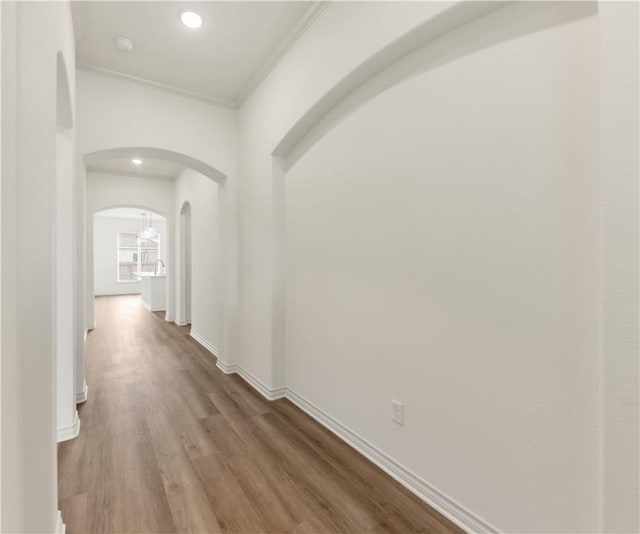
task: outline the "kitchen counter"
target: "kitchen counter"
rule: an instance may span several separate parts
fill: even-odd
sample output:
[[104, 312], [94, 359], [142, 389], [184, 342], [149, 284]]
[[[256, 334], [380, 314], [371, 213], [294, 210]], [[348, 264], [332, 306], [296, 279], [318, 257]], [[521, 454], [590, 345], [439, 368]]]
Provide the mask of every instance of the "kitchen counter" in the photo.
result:
[[166, 304], [167, 278], [165, 273], [137, 273], [133, 273], [141, 279], [141, 291], [142, 303], [145, 308], [150, 311], [159, 311], [166, 310]]

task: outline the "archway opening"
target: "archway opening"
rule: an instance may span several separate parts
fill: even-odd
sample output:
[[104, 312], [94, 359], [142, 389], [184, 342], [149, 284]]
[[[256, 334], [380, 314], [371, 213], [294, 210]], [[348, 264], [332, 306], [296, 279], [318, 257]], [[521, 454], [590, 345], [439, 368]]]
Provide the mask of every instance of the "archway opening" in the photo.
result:
[[87, 216], [86, 220], [87, 252], [87, 328], [96, 328], [94, 295], [101, 294], [97, 276], [94, 289], [94, 264], [98, 269], [98, 261], [94, 256], [94, 213], [113, 208], [126, 206], [143, 207], [165, 217], [167, 228], [167, 243], [165, 260], [167, 277], [166, 320], [182, 325], [190, 324], [190, 335], [217, 356], [225, 352], [226, 337], [224, 327], [228, 311], [225, 285], [230, 261], [228, 248], [230, 241], [227, 234], [235, 229], [228, 217], [229, 192], [226, 177], [214, 168], [189, 156], [162, 149], [139, 147], [129, 147], [104, 150], [85, 155]]
[[[121, 295], [141, 295], [143, 305], [153, 311], [166, 310], [167, 293], [168, 289], [166, 281], [167, 273], [169, 232], [166, 217], [148, 208], [121, 206], [95, 212], [93, 216], [93, 263], [94, 297]], [[158, 279], [153, 284], [153, 288], [147, 283], [150, 278]]]

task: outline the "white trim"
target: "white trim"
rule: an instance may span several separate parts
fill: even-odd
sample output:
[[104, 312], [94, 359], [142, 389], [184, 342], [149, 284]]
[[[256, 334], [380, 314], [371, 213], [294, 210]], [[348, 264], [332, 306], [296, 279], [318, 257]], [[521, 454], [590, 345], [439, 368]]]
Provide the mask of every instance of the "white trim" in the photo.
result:
[[87, 332], [95, 329], [96, 328], [96, 324], [95, 321], [92, 323], [88, 324], [86, 328], [87, 328]]
[[76, 393], [76, 403], [79, 404], [86, 402], [86, 401], [88, 397], [88, 386], [85, 380], [84, 385], [82, 391]]
[[85, 59], [76, 58], [76, 68], [115, 79], [126, 80], [144, 85], [180, 96], [198, 100], [215, 105], [233, 109], [240, 107], [248, 97], [262, 81], [264, 81], [280, 61], [319, 16], [329, 3], [328, 1], [317, 1], [312, 3], [290, 30], [272, 54], [262, 62], [260, 66], [250, 77], [233, 98], [224, 97], [185, 89], [172, 85], [125, 73], [99, 66]]
[[190, 336], [215, 356], [217, 357], [218, 353], [218, 349], [210, 343], [202, 336], [196, 332], [192, 328], [190, 332]]
[[[141, 303], [144, 308], [148, 311], [151, 312], [166, 311], [166, 308], [162, 307], [157, 308], [153, 308], [146, 302], [141, 298]], [[166, 320], [166, 315], [165, 318]]]
[[[499, 530], [482, 519], [395, 460], [376, 446], [311, 402], [290, 388], [285, 386], [273, 389], [237, 364], [227, 364], [218, 357], [216, 365], [224, 374], [237, 374], [269, 401], [286, 398], [376, 465], [418, 497], [467, 532], [482, 534], [497, 534]], [[214, 354], [211, 346], [199, 335], [192, 331], [190, 336]]]
[[186, 326], [191, 323], [187, 322], [185, 322], [177, 321], [178, 320], [174, 321], [176, 325], [181, 326]]
[[262, 81], [266, 79], [284, 56], [295, 44], [328, 5], [330, 1], [317, 1], [311, 3], [311, 5], [290, 30], [272, 54], [267, 59], [262, 62], [260, 67], [255, 71], [244, 85], [238, 92], [235, 98], [235, 106], [239, 108]]
[[286, 396], [286, 387], [275, 388], [275, 389], [270, 388], [259, 379], [247, 371], [237, 364], [228, 364], [219, 357], [217, 348], [212, 345], [208, 342], [200, 335], [192, 329], [190, 333], [191, 337], [215, 356], [216, 356], [216, 365], [224, 374], [238, 374], [264, 397], [268, 400], [275, 400]]
[[58, 443], [73, 439], [79, 435], [80, 427], [80, 421], [79, 416], [77, 410], [74, 417], [74, 421], [72, 424], [65, 427], [59, 427], [57, 430], [57, 441]]
[[367, 458], [421, 499], [467, 532], [492, 534], [499, 533], [497, 529], [436, 488], [402, 465], [371, 443], [290, 388], [286, 388], [286, 398]]
[[57, 512], [55, 534], [65, 534], [66, 528], [66, 527], [63, 521], [61, 512], [59, 509]]
[[191, 91], [167, 84], [132, 75], [127, 74], [110, 69], [98, 66], [90, 62], [78, 58], [76, 61], [76, 68], [115, 79], [126, 80], [144, 85], [180, 96], [198, 100], [215, 105], [228, 108], [235, 109], [235, 100], [217, 96], [212, 96], [197, 92]]
[[270, 388], [259, 379], [238, 365], [236, 364], [227, 364], [218, 357], [216, 366], [225, 374], [237, 374], [240, 376], [265, 398], [271, 401], [286, 397], [287, 389], [285, 386], [274, 389]]
[[276, 388], [269, 388], [261, 381], [256, 377], [240, 367], [238, 374], [255, 389], [264, 397], [268, 400], [273, 401], [282, 398], [286, 398], [287, 394], [287, 387], [283, 386]]
[[224, 362], [219, 358], [217, 358], [217, 362], [216, 365], [223, 373], [228, 374], [234, 374], [239, 372], [240, 368], [241, 367], [236, 364], [228, 364]]

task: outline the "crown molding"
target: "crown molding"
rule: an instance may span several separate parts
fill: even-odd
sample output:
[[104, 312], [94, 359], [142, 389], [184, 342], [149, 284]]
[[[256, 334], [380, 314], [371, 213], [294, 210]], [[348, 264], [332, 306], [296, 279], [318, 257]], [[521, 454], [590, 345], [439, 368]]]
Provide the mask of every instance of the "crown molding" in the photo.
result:
[[[80, 57], [76, 57], [76, 68], [115, 79], [124, 80], [137, 83], [177, 95], [232, 109], [238, 109], [261, 82], [265, 80], [284, 56], [294, 45], [330, 3], [330, 1], [314, 1], [288, 32], [276, 49], [260, 66], [238, 92], [235, 98], [229, 98], [192, 91], [168, 84], [128, 74], [100, 66]], [[77, 21], [73, 20], [77, 35], [82, 33], [82, 27], [79, 18], [76, 13]]]
[[330, 1], [318, 1], [310, 3], [312, 4], [289, 31], [273, 53], [253, 74], [237, 94], [235, 100], [235, 107], [240, 107], [261, 82], [265, 80], [284, 56], [294, 45], [324, 10], [329, 5]]
[[90, 165], [85, 168], [87, 173], [103, 174], [117, 176], [130, 177], [154, 179], [158, 179], [168, 181], [173, 181], [183, 172], [181, 171], [175, 176], [169, 176], [160, 174], [144, 172], [132, 172], [116, 169], [110, 169], [92, 165]]
[[124, 73], [96, 65], [81, 58], [76, 58], [76, 68], [111, 78], [137, 83], [180, 96], [202, 101], [211, 104], [232, 109], [236, 108], [235, 100], [223, 97], [207, 95], [202, 93], [187, 90], [171, 85]]

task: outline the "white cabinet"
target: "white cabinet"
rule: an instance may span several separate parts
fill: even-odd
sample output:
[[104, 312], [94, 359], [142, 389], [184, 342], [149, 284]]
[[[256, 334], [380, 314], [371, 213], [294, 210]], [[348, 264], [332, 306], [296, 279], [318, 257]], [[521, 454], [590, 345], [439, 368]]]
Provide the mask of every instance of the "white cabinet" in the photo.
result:
[[142, 303], [147, 310], [156, 311], [166, 310], [166, 288], [167, 280], [166, 275], [162, 274], [155, 275], [146, 273], [142, 274], [136, 273], [141, 279], [141, 289]]

